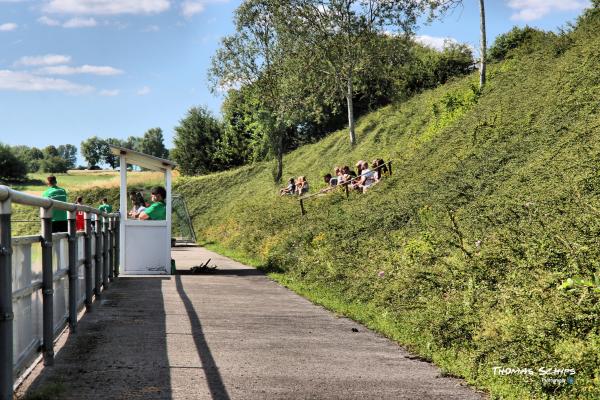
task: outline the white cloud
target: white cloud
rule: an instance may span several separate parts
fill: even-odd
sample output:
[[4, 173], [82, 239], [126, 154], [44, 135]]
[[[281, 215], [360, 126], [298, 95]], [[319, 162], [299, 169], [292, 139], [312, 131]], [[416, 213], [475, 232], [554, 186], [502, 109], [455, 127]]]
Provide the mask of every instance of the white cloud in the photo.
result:
[[82, 94], [94, 91], [93, 86], [84, 85], [80, 85], [66, 80], [53, 78], [41, 77], [25, 72], [6, 70], [0, 70], [0, 90], [15, 91], [33, 91], [37, 92], [44, 91], [54, 91], [65, 92], [73, 94]]
[[443, 50], [447, 43], [457, 43], [456, 39], [448, 37], [435, 37], [427, 35], [415, 35], [415, 41], [423, 45], [439, 50]]
[[151, 25], [142, 30], [144, 31], [142, 32], [158, 32], [160, 29], [160, 27], [156, 25]]
[[181, 6], [182, 14], [187, 18], [189, 18], [196, 14], [203, 12], [205, 8], [205, 2], [203, 1], [191, 1], [187, 0], [189, 1], [184, 1]]
[[16, 23], [3, 23], [5, 24], [0, 24], [0, 32], [4, 32], [16, 30], [18, 26]]
[[43, 16], [39, 18], [38, 17], [37, 21], [42, 24], [49, 26], [57, 26], [61, 25], [60, 21], [55, 20], [46, 16]]
[[17, 65], [30, 66], [44, 66], [62, 64], [66, 64], [71, 61], [71, 57], [66, 55], [46, 54], [48, 55], [36, 56], [28, 56], [20, 58], [15, 64]]
[[150, 87], [146, 86], [143, 87], [137, 91], [137, 95], [142, 96], [148, 95], [151, 91]]
[[102, 96], [114, 97], [115, 96], [119, 95], [120, 91], [117, 89], [113, 90], [101, 90], [99, 94]]
[[44, 12], [52, 13], [86, 15], [108, 15], [131, 14], [154, 14], [166, 11], [170, 6], [170, 0], [49, 0], [43, 8]]
[[66, 65], [60, 65], [56, 66], [51, 66], [43, 68], [35, 72], [40, 74], [51, 75], [63, 75], [86, 74], [107, 76], [118, 75], [123, 73], [123, 71], [109, 66], [101, 66], [85, 65], [77, 67], [74, 67]]
[[511, 17], [512, 20], [532, 21], [533, 20], [539, 19], [552, 12], [556, 12], [577, 11], [590, 6], [590, 0], [508, 0], [508, 6], [512, 9], [516, 11]]
[[93, 27], [97, 26], [97, 21], [93, 18], [72, 18], [65, 22], [62, 26], [65, 28], [74, 28]]

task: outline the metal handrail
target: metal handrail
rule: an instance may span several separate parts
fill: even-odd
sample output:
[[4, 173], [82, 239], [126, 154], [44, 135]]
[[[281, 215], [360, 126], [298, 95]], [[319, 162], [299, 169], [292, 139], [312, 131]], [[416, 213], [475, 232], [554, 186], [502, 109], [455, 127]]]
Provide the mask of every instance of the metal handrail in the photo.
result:
[[[108, 213], [90, 206], [44, 198], [17, 191], [5, 185], [0, 185], [0, 400], [12, 400], [14, 379], [13, 328], [13, 301], [17, 301], [28, 293], [41, 289], [43, 302], [42, 347], [45, 365], [54, 365], [54, 341], [57, 331], [54, 322], [54, 283], [58, 277], [68, 276], [68, 316], [61, 317], [58, 325], [63, 326], [67, 323], [72, 332], [76, 331], [78, 307], [81, 303], [78, 294], [79, 269], [82, 263], [78, 255], [78, 238], [84, 236], [85, 307], [88, 312], [91, 308], [94, 294], [97, 300], [103, 291], [107, 289], [110, 281], [114, 281], [118, 275], [120, 213]], [[12, 246], [25, 245], [32, 245], [40, 242], [42, 255], [42, 279], [29, 283], [28, 287], [12, 292]], [[12, 203], [40, 208], [41, 235], [12, 238], [11, 227]], [[53, 271], [53, 256], [52, 252], [53, 240], [63, 240], [68, 239], [68, 267]], [[52, 213], [53, 209], [68, 211], [68, 233], [52, 234]], [[77, 210], [85, 213], [85, 232], [77, 232], [75, 219]], [[34, 351], [37, 346], [29, 346], [26, 353], [17, 354], [18, 365], [29, 361], [23, 357], [30, 351]], [[98, 222], [92, 230], [91, 215], [96, 214]], [[92, 258], [92, 236], [96, 237], [95, 254]], [[92, 277], [92, 265], [95, 265], [96, 277]]]

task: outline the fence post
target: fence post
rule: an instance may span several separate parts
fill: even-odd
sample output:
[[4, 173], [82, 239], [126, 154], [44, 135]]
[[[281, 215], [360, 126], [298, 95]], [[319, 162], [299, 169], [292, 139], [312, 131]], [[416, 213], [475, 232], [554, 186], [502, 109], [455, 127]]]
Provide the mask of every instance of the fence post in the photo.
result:
[[300, 199], [299, 202], [300, 202], [301, 214], [303, 217], [306, 213], [304, 207], [303, 200], [304, 199]]
[[52, 249], [53, 245], [52, 238], [52, 207], [48, 208], [40, 208], [40, 215], [42, 222], [42, 238], [41, 242], [42, 252], [42, 283], [43, 305], [43, 349], [44, 365], [51, 366], [54, 364], [54, 352], [53, 348], [54, 330], [53, 322], [54, 318], [53, 313], [53, 282]]
[[101, 215], [97, 214], [96, 217], [94, 229], [94, 234], [96, 238], [95, 247], [95, 254], [94, 258], [95, 262], [95, 294], [98, 299], [101, 295], [102, 275], [102, 240], [101, 229], [102, 219]]
[[115, 277], [119, 277], [120, 257], [120, 217], [116, 217], [115, 220]]
[[84, 259], [85, 281], [85, 303], [86, 311], [91, 311], [93, 291], [92, 261], [92, 251], [91, 244], [92, 240], [91, 219], [91, 213], [85, 211], [84, 216], [85, 225], [84, 248]]
[[103, 255], [103, 290], [107, 290], [109, 282], [108, 278], [109, 276], [109, 252], [108, 252], [110, 244], [109, 241], [109, 237], [108, 233], [109, 225], [108, 217], [103, 217], [103, 227], [102, 231], [103, 241], [103, 249], [102, 247]]
[[349, 198], [349, 191], [348, 184], [344, 184], [344, 188], [345, 192], [347, 198]]
[[13, 400], [13, 318], [12, 295], [12, 261], [11, 226], [11, 199], [6, 199], [0, 203], [0, 400]]
[[392, 161], [389, 161], [389, 174], [391, 177], [392, 173]]
[[108, 242], [109, 262], [108, 275], [110, 282], [114, 282], [114, 217], [110, 216], [108, 218]]
[[70, 332], [74, 333], [76, 332], [77, 318], [77, 303], [78, 295], [77, 297], [78, 279], [78, 251], [77, 246], [76, 211], [68, 211], [68, 237], [69, 283], [69, 290], [68, 294], [69, 302], [69, 324]]

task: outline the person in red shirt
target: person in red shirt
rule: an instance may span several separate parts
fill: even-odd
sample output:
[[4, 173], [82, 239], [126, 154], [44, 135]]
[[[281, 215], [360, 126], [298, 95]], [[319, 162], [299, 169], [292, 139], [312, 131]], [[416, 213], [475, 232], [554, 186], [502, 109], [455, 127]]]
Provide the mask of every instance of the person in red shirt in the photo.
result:
[[[84, 211], [77, 211], [76, 214], [76, 230], [81, 231], [85, 230], [84, 213]], [[83, 204], [83, 200], [81, 196], [78, 196], [76, 200], [76, 204], [82, 205]]]

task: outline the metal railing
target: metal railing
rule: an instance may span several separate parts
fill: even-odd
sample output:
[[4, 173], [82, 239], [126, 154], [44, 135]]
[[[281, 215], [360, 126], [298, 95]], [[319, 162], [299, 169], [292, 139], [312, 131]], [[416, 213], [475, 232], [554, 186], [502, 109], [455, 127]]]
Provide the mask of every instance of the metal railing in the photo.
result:
[[[14, 379], [33, 362], [41, 350], [45, 366], [54, 365], [54, 340], [67, 324], [72, 333], [77, 330], [77, 313], [84, 307], [90, 312], [94, 298], [99, 299], [103, 290], [119, 275], [119, 213], [108, 214], [89, 206], [69, 203], [34, 196], [0, 185], [0, 400], [12, 400]], [[12, 203], [40, 208], [41, 235], [32, 236], [12, 237], [11, 232]], [[52, 213], [54, 209], [68, 211], [68, 233], [52, 233]], [[85, 230], [81, 232], [76, 231], [76, 211], [84, 212]], [[97, 223], [92, 228], [92, 214], [97, 214]]]
[[[301, 211], [301, 215], [304, 216], [306, 212], [304, 205], [304, 201], [316, 197], [321, 196], [332, 191], [336, 190], [341, 187], [343, 187], [347, 198], [349, 198], [349, 187], [359, 181], [362, 176], [363, 175], [359, 175], [352, 179], [338, 184], [337, 185], [328, 187], [319, 191], [319, 192], [303, 196], [298, 199]], [[373, 169], [374, 172], [385, 167], [387, 170], [387, 172], [391, 177], [392, 173], [392, 160], [391, 160]]]

